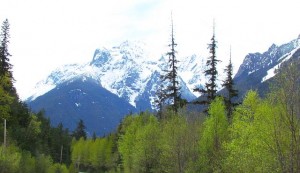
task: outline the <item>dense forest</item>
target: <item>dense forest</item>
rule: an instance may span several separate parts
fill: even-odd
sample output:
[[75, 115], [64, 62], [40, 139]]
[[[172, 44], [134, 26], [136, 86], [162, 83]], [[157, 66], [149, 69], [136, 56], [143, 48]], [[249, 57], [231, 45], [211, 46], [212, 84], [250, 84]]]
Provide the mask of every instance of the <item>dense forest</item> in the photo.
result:
[[[227, 77], [223, 85], [227, 89], [228, 95], [218, 97], [215, 84], [217, 74], [215, 54], [216, 43], [214, 34], [209, 49], [212, 55], [207, 62], [208, 69], [205, 74], [212, 79], [206, 83], [206, 88], [196, 90], [207, 94], [207, 100], [201, 103], [207, 104], [207, 109], [203, 112], [194, 112], [190, 111], [186, 102], [180, 98], [178, 82], [172, 77], [176, 76], [176, 66], [175, 45], [172, 25], [172, 38], [170, 56], [170, 69], [166, 71], [165, 79], [174, 82], [159, 93], [164, 102], [158, 101], [159, 113], [145, 112], [127, 116], [120, 124], [115, 132], [103, 137], [86, 137], [84, 121], [80, 120], [76, 129], [72, 133], [61, 124], [56, 127], [52, 127], [42, 111], [34, 113], [19, 99], [13, 84], [12, 66], [9, 62], [10, 55], [8, 50], [9, 40], [9, 23], [6, 19], [1, 27], [0, 64], [0, 117], [4, 125], [0, 127], [0, 131], [5, 135], [0, 140], [2, 144], [0, 148], [0, 173], [37, 173], [114, 172], [176, 172], [180, 173], [189, 172], [300, 172], [300, 129], [299, 118], [300, 114], [299, 61], [294, 61], [289, 64], [284, 64], [277, 72], [274, 81], [270, 86], [270, 91], [265, 98], [260, 98], [256, 91], [250, 90], [239, 104], [233, 102], [232, 98], [237, 95], [232, 78], [232, 65], [230, 61], [226, 69]], [[169, 98], [174, 100], [164, 101]], [[167, 101], [170, 105], [164, 105]]]

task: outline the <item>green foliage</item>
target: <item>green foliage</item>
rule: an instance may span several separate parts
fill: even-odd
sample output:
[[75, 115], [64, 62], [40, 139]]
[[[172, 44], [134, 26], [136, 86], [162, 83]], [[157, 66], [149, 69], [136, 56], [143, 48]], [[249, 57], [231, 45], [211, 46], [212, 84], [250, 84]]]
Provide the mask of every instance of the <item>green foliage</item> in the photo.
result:
[[74, 164], [78, 170], [79, 169], [80, 169], [81, 164], [83, 164], [86, 160], [85, 155], [86, 157], [86, 153], [85, 150], [87, 147], [87, 145], [84, 145], [84, 139], [82, 138], [81, 137], [79, 141], [77, 141], [73, 140], [72, 143], [72, 148], [71, 146], [72, 153], [71, 160], [72, 158], [72, 163], [74, 163]]
[[36, 159], [29, 153], [31, 152], [25, 151], [21, 152], [22, 156], [20, 160], [20, 170], [19, 172], [21, 173], [22, 172], [26, 173], [35, 172], [36, 163]]
[[46, 156], [43, 154], [41, 154], [37, 156], [36, 161], [36, 167], [35, 172], [43, 173], [47, 173], [51, 172], [51, 170], [53, 162], [51, 158], [52, 157]]
[[122, 124], [122, 133], [118, 142], [118, 147], [122, 160], [124, 172], [182, 172], [191, 168], [192, 169], [194, 161], [197, 157], [199, 133], [199, 125], [198, 121], [188, 122], [186, 116], [175, 114], [173, 111], [164, 112], [171, 115], [165, 115], [165, 117], [170, 117], [160, 122], [153, 115], [146, 113], [139, 115], [126, 117]]
[[10, 79], [6, 76], [0, 76], [0, 113], [1, 119], [9, 119], [11, 118], [10, 115], [11, 108], [10, 105], [13, 101], [13, 97], [6, 91], [6, 89], [8, 86], [8, 84], [7, 84]]
[[141, 128], [141, 130], [137, 131], [136, 136], [135, 150], [133, 153], [133, 158], [134, 168], [135, 172], [158, 172], [159, 164], [159, 160], [156, 158], [159, 158], [161, 152], [159, 146], [160, 131], [159, 129], [158, 122], [153, 117], [146, 125]]
[[123, 160], [123, 167], [125, 172], [153, 172], [157, 166], [157, 156], [159, 153], [157, 140], [159, 135], [158, 124], [156, 117], [147, 113], [143, 113], [139, 116], [130, 116], [125, 119], [123, 124], [124, 134], [120, 136], [120, 139], [118, 143], [118, 148]]
[[49, 173], [69, 173], [68, 169], [67, 169], [66, 165], [62, 165], [57, 163], [55, 164], [50, 168]]
[[198, 136], [197, 136], [199, 132], [196, 126], [192, 123], [188, 123], [186, 117], [178, 115], [172, 117], [166, 121], [161, 124], [162, 128], [161, 142], [162, 152], [160, 161], [162, 166], [162, 172], [184, 172], [196, 158], [195, 154], [197, 151]]
[[31, 153], [26, 151], [22, 151], [17, 147], [12, 145], [8, 147], [5, 147], [1, 146], [0, 149], [0, 173], [59, 173], [67, 173], [69, 172], [66, 166], [65, 165], [57, 164], [53, 164], [51, 157], [40, 154], [35, 157], [34, 157], [30, 154]]
[[28, 138], [32, 140], [30, 141], [28, 142], [35, 141], [38, 139], [38, 136], [41, 132], [41, 127], [40, 129], [41, 123], [35, 115], [32, 115], [30, 119], [31, 119], [29, 125], [26, 130], [26, 134], [25, 132], [26, 138]]
[[72, 157], [71, 155], [73, 166], [72, 164], [72, 169], [74, 169], [74, 171], [81, 171], [100, 172], [104, 172], [108, 170], [112, 170], [116, 168], [117, 155], [114, 152], [115, 143], [115, 139], [114, 135], [109, 135], [108, 137], [102, 138], [84, 140], [82, 137], [78, 141], [74, 139], [72, 142]]
[[256, 111], [257, 111], [261, 101], [260, 100], [257, 93], [251, 90], [247, 95], [242, 105], [236, 108], [236, 112], [234, 112], [234, 116], [233, 123], [230, 129], [231, 133], [230, 134], [230, 140], [225, 146], [228, 156], [226, 159], [224, 164], [227, 171], [231, 170], [233, 172], [261, 172], [263, 167], [259, 164], [262, 163], [262, 149], [259, 147], [262, 147], [261, 139], [256, 128], [259, 128], [258, 124], [258, 119]]
[[226, 140], [228, 135], [228, 120], [227, 122], [225, 107], [223, 99], [221, 97], [217, 97], [211, 104], [208, 111], [209, 116], [205, 119], [202, 135], [199, 142], [200, 146], [200, 157], [199, 164], [201, 172], [220, 172], [222, 169], [222, 160], [224, 156], [223, 149], [223, 144]]
[[7, 147], [1, 146], [0, 149], [0, 173], [17, 173], [19, 169], [19, 165], [21, 157], [20, 153], [18, 152], [18, 148], [17, 148], [13, 146]]
[[230, 128], [230, 141], [225, 145], [227, 156], [224, 162], [224, 166], [225, 170], [233, 172], [289, 172], [286, 166], [289, 165], [288, 160], [290, 156], [288, 152], [290, 147], [291, 136], [289, 133], [289, 128], [282, 118], [282, 108], [280, 105], [272, 103], [272, 98], [261, 100], [256, 92], [250, 91], [244, 100], [242, 105], [238, 106], [234, 114], [233, 124]]
[[275, 77], [276, 85], [272, 87], [273, 91], [270, 95], [270, 99], [273, 107], [275, 106], [278, 107], [275, 115], [274, 140], [276, 144], [275, 150], [277, 153], [277, 159], [279, 163], [281, 172], [300, 172], [300, 125], [299, 119], [300, 115], [300, 106], [299, 108], [300, 100], [300, 90], [299, 86], [300, 78], [300, 73], [299, 71], [300, 67], [300, 63], [299, 59], [295, 59], [290, 62], [283, 63], [283, 64], [279, 70], [279, 74]]

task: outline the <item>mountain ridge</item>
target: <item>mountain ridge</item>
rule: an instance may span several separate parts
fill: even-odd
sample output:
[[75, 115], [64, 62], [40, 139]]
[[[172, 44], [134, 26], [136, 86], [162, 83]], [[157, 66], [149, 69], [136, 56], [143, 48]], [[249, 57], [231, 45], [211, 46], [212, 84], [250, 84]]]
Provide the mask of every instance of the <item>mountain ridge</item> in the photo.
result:
[[269, 68], [271, 68], [278, 64], [281, 60], [285, 59], [287, 54], [288, 54], [293, 50], [299, 48], [300, 44], [300, 38], [299, 38], [292, 40], [292, 41], [279, 46], [278, 46], [274, 44], [271, 45], [268, 50], [263, 53], [257, 53], [259, 52], [253, 53], [249, 53], [245, 58], [243, 62], [240, 66], [234, 78], [238, 78], [241, 74], [246, 72], [250, 74], [260, 69]]
[[[148, 82], [151, 78], [152, 74], [156, 72], [162, 74], [164, 69], [166, 69], [166, 64], [167, 58], [163, 56], [160, 58], [151, 57], [144, 49], [144, 43], [138, 42], [132, 42], [126, 41], [117, 46], [115, 46], [109, 49], [106, 48], [96, 49], [92, 61], [85, 64], [73, 64], [65, 65], [55, 70], [44, 80], [39, 82], [36, 87], [36, 92], [26, 100], [30, 102], [64, 82], [78, 76], [89, 77], [94, 79], [99, 82], [101, 86], [120, 97], [128, 101], [131, 105], [136, 106], [141, 97], [139, 96], [147, 94], [143, 92], [152, 93], [150, 103], [151, 107], [147, 109], [154, 109], [154, 101], [155, 97], [154, 93], [157, 89], [158, 78], [152, 82], [152, 87], [149, 86]], [[190, 101], [194, 99], [198, 96], [197, 93], [193, 93], [193, 88], [196, 86], [200, 86], [204, 84], [204, 75], [200, 76], [203, 68], [199, 63], [203, 60], [199, 56], [193, 55], [191, 56], [182, 58], [180, 62], [178, 74], [184, 89], [182, 92], [184, 98]], [[148, 90], [144, 90], [147, 86]]]
[[276, 70], [279, 69], [282, 63], [287, 62], [294, 57], [296, 52], [300, 50], [300, 36], [298, 38], [286, 43], [279, 46], [272, 44], [269, 49], [262, 53], [249, 53], [245, 58], [234, 78], [236, 86], [240, 93], [240, 97], [243, 97], [249, 89], [259, 89], [259, 93], [262, 95], [269, 90], [269, 86], [268, 81], [273, 78], [276, 74]]

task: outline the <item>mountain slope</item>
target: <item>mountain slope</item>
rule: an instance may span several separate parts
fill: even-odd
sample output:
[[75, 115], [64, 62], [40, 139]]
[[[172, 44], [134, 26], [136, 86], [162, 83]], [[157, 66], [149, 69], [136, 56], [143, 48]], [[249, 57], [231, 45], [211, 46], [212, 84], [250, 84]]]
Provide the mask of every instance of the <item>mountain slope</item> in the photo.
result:
[[66, 82], [48, 92], [29, 103], [29, 106], [36, 111], [44, 109], [47, 116], [50, 116], [51, 122], [54, 126], [61, 122], [66, 127], [72, 130], [77, 126], [79, 119], [83, 119], [90, 136], [94, 132], [99, 135], [107, 134], [114, 130], [125, 115], [137, 111], [134, 107], [124, 100], [118, 97], [102, 87], [94, 79], [88, 78], [77, 78]]
[[[85, 64], [73, 64], [65, 65], [55, 70], [44, 80], [39, 82], [34, 90], [35, 92], [26, 101], [35, 112], [44, 109], [54, 125], [62, 122], [64, 126], [73, 130], [79, 119], [83, 119], [89, 133], [95, 131], [99, 135], [106, 134], [114, 129], [121, 120], [122, 117], [131, 112], [150, 110], [151, 112], [155, 107], [154, 102], [156, 98], [156, 92], [160, 81], [160, 77], [167, 65], [168, 58], [163, 56], [159, 57], [151, 57], [145, 47], [144, 43], [127, 41], [117, 46], [113, 47], [109, 49], [105, 48], [97, 49], [91, 61]], [[191, 92], [195, 86], [200, 86], [203, 81], [201, 74], [203, 67], [201, 63], [203, 61], [199, 56], [194, 55], [187, 57], [183, 57], [180, 61], [178, 71], [182, 97], [190, 101], [197, 97]]]
[[234, 78], [236, 85], [239, 90], [241, 97], [250, 89], [257, 89], [263, 95], [268, 89], [268, 81], [274, 77], [276, 69], [280, 68], [281, 64], [295, 58], [300, 49], [300, 37], [288, 43], [278, 46], [274, 44], [264, 53], [251, 53], [246, 56], [237, 73]]

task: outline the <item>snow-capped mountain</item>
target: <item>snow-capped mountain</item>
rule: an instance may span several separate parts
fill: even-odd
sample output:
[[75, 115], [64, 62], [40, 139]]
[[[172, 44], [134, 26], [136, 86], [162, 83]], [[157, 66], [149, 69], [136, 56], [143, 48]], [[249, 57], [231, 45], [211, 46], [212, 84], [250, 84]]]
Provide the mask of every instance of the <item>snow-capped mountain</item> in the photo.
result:
[[[262, 53], [251, 53], [246, 56], [237, 73], [235, 77], [238, 77], [242, 75], [242, 74], [246, 74], [250, 75], [250, 74], [260, 70], [263, 69], [272, 69], [272, 68], [281, 64], [281, 62], [288, 60], [293, 54], [296, 50], [300, 48], [300, 38], [298, 38], [288, 43], [278, 46], [274, 44], [265, 52], [261, 54]], [[270, 78], [273, 76], [271, 75], [270, 75], [266, 78]]]
[[300, 34], [298, 38], [287, 43], [279, 46], [274, 44], [270, 46], [268, 50], [263, 53], [249, 53], [245, 58], [243, 62], [240, 66], [238, 71], [234, 78], [236, 83], [237, 87], [242, 95], [250, 89], [257, 89], [263, 95], [268, 88], [268, 81], [273, 78], [276, 74], [276, 69], [280, 68], [281, 64], [290, 60], [294, 58], [299, 58], [298, 54], [300, 50]]
[[[98, 84], [112, 93], [125, 100], [138, 109], [145, 110], [154, 108], [154, 100], [156, 96], [155, 92], [157, 91], [159, 79], [159, 76], [163, 73], [162, 70], [166, 68], [168, 57], [151, 57], [150, 53], [147, 52], [147, 48], [145, 44], [139, 41], [129, 42], [131, 41], [125, 41], [119, 45], [111, 48], [101, 48], [96, 50], [91, 62], [84, 64], [75, 64], [65, 65], [53, 71], [45, 80], [41, 81], [36, 85], [35, 92], [27, 100], [30, 102], [34, 100], [38, 97], [50, 91], [61, 84], [80, 78], [84, 81], [87, 77], [95, 80]], [[179, 58], [178, 68], [179, 80], [180, 81], [182, 97], [190, 101], [194, 99], [198, 96], [197, 93], [193, 93], [193, 87], [204, 85], [204, 75], [202, 75], [203, 67], [203, 59], [195, 55]]]
[[[143, 43], [138, 41], [132, 42], [126, 41], [119, 45], [111, 48], [101, 48], [96, 50], [90, 62], [83, 64], [73, 64], [65, 65], [53, 71], [45, 80], [41, 81], [37, 84], [31, 97], [27, 98], [27, 102], [33, 111], [45, 110], [46, 115], [50, 117], [52, 125], [56, 125], [61, 122], [67, 128], [73, 130], [80, 119], [84, 120], [89, 134], [95, 132], [99, 135], [107, 134], [113, 131], [121, 120], [126, 114], [149, 110], [153, 110], [161, 75], [168, 65], [168, 56], [153, 57], [147, 50], [147, 46]], [[189, 101], [195, 99], [197, 95], [192, 92], [195, 86], [201, 87], [204, 82], [204, 74], [202, 77], [202, 67], [203, 61], [199, 56], [194, 55], [186, 57], [179, 58], [178, 69], [179, 78], [181, 89], [181, 96]]]

